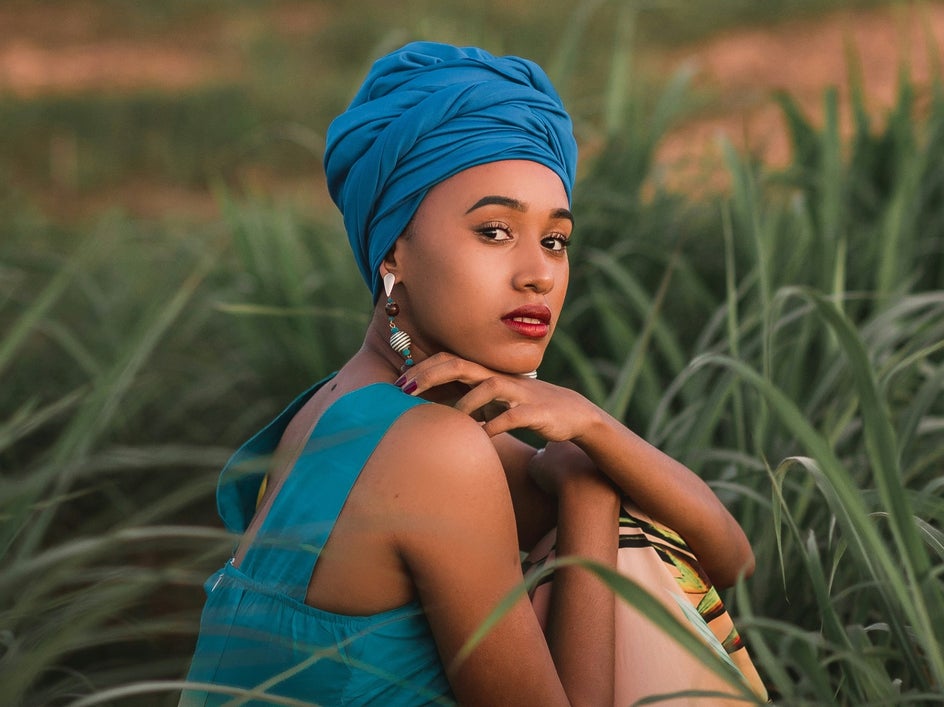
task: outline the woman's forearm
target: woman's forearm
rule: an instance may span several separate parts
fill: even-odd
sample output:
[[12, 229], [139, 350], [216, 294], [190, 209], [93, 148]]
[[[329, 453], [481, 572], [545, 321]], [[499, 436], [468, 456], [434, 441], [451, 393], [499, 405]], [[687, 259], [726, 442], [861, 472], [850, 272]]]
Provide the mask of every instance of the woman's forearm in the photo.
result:
[[746, 537], [738, 524], [708, 486], [690, 470], [646, 442], [577, 392], [547, 383], [496, 373], [478, 364], [459, 359], [452, 354], [440, 353], [423, 362], [421, 370], [414, 369], [407, 380], [413, 395], [454, 380], [472, 387], [454, 405], [468, 415], [496, 401], [503, 403], [504, 411], [484, 423], [482, 428], [491, 438], [514, 429], [530, 429], [550, 442], [572, 442], [578, 445], [594, 464], [645, 512], [671, 527], [687, 541], [716, 585], [726, 586], [734, 583], [740, 573], [750, 574], [753, 568], [753, 554]]
[[[615, 636], [613, 592], [592, 572], [580, 566], [560, 567], [555, 571], [547, 631], [548, 642], [562, 683], [572, 705], [605, 705], [613, 703], [614, 657]], [[557, 557], [577, 556], [590, 559], [609, 566], [615, 566], [618, 543], [619, 495], [605, 479], [576, 478], [560, 489], [557, 538]]]
[[753, 552], [742, 529], [706, 483], [685, 466], [654, 447], [600, 409], [583, 434], [573, 440], [610, 479], [644, 511], [672, 528], [686, 540], [715, 584], [728, 587], [735, 582], [739, 573], [751, 574], [754, 565]]

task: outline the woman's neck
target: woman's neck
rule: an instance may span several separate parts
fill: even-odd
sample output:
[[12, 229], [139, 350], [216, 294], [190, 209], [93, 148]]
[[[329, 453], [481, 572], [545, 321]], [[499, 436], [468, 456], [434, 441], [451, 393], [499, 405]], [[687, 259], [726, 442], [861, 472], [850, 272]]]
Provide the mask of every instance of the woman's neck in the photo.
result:
[[[403, 375], [410, 376], [410, 367], [405, 366], [403, 357], [391, 348], [389, 342], [390, 331], [388, 319], [381, 306], [376, 307], [361, 347], [339, 374], [346, 372], [362, 379], [363, 383], [381, 381], [393, 383]], [[452, 405], [468, 391], [469, 387], [459, 382], [432, 389], [422, 395], [424, 399], [443, 404]], [[415, 345], [411, 348], [412, 358], [415, 364], [425, 360], [430, 354]]]

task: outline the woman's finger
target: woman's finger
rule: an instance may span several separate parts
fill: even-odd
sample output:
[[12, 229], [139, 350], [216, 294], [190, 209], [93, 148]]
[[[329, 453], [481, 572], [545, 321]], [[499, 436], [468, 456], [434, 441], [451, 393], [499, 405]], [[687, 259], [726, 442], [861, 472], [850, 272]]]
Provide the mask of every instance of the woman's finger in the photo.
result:
[[537, 405], [518, 405], [510, 408], [483, 424], [483, 430], [491, 437], [516, 429], [529, 429], [537, 433], [549, 441], [559, 441], [556, 434], [547, 427], [545, 413]]
[[550, 440], [566, 438], [566, 431], [554, 422], [553, 409], [560, 409], [559, 390], [549, 384], [510, 374], [497, 372], [449, 353], [439, 353], [422, 362], [408, 372], [399, 383], [405, 392], [415, 395], [444, 384], [458, 382], [471, 387], [454, 405], [456, 409], [477, 419], [486, 419], [484, 429], [491, 436], [515, 429], [530, 429]]
[[497, 373], [478, 364], [447, 353], [438, 353], [413, 367], [404, 374], [398, 382], [405, 392], [416, 395], [435, 387], [449, 383], [458, 382], [472, 386], [477, 385]]
[[516, 406], [520, 401], [512, 389], [516, 382], [493, 375], [485, 379], [473, 387], [455, 403], [454, 407], [466, 414], [470, 414], [491, 403], [501, 403], [508, 407]]
[[445, 383], [456, 382], [471, 383], [477, 370], [482, 368], [478, 365], [450, 354], [439, 353], [429, 358], [409, 369], [397, 382], [405, 391], [415, 395]]

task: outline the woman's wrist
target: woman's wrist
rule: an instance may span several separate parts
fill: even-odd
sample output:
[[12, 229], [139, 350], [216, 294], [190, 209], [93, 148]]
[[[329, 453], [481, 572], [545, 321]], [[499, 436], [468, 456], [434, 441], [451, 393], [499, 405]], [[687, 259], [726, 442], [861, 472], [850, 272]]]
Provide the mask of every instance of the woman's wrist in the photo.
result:
[[571, 441], [591, 457], [593, 451], [599, 444], [600, 437], [606, 434], [607, 430], [615, 424], [619, 425], [618, 421], [598, 406], [588, 401], [588, 408], [583, 414], [579, 432], [571, 438]]

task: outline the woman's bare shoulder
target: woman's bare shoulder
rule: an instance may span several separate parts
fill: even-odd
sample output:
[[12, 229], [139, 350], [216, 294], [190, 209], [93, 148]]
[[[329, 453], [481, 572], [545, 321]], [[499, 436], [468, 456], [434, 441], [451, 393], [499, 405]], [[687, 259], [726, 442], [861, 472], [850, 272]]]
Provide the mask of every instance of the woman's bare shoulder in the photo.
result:
[[436, 404], [424, 404], [410, 409], [393, 424], [378, 448], [374, 458], [382, 464], [383, 474], [400, 510], [415, 515], [439, 515], [447, 506], [455, 514], [457, 500], [464, 504], [462, 511], [474, 517], [513, 517], [508, 488], [500, 458], [489, 438], [478, 423], [467, 415], [447, 406]]
[[475, 420], [456, 410], [435, 404], [414, 407], [393, 426], [382, 444], [398, 457], [393, 468], [400, 492], [396, 512], [389, 514], [394, 546], [409, 573], [445, 665], [450, 666], [449, 680], [459, 701], [471, 704], [510, 704], [526, 693], [529, 704], [562, 704], [564, 699], [549, 651], [531, 605], [523, 595], [457, 669], [455, 659], [468, 640], [503, 599], [521, 585], [522, 579], [513, 507], [503, 468], [494, 444]]
[[417, 406], [408, 411], [393, 425], [386, 438], [392, 442], [404, 456], [403, 461], [408, 461], [415, 465], [431, 465], [441, 470], [443, 461], [452, 460], [451, 467], [464, 472], [494, 469], [501, 471], [501, 462], [494, 445], [478, 423], [466, 414], [448, 406], [433, 403]]

